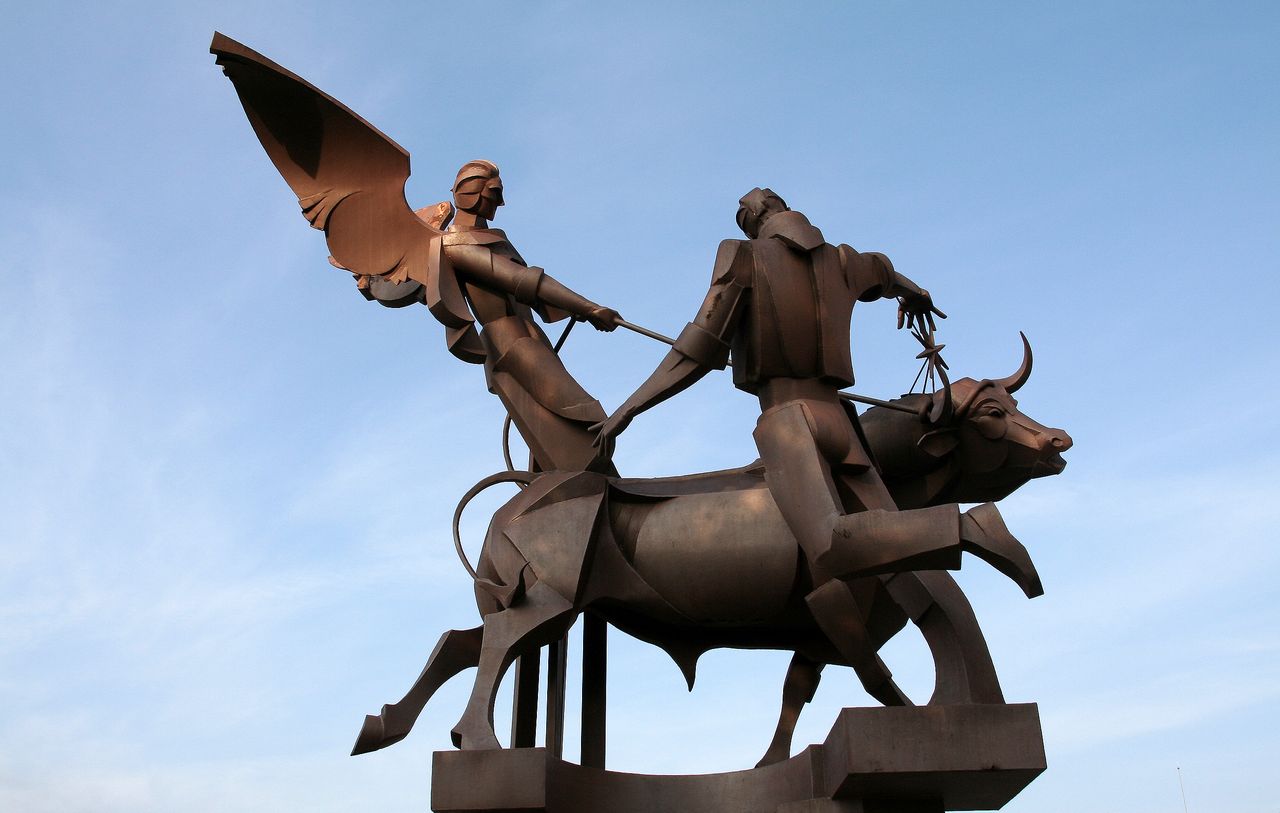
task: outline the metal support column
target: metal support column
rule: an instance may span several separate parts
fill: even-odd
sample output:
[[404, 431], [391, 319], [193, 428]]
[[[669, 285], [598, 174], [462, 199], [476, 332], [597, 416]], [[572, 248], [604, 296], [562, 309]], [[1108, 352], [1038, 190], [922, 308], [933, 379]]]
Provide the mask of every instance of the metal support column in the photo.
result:
[[580, 765], [599, 768], [605, 768], [606, 732], [607, 635], [608, 623], [591, 611], [583, 614], [584, 631], [583, 635], [581, 752]]
[[548, 666], [546, 704], [546, 747], [553, 757], [563, 758], [564, 726], [567, 670], [568, 638], [567, 633], [566, 636], [548, 646]]
[[518, 658], [515, 665], [512, 717], [511, 748], [527, 748], [536, 746], [536, 738], [540, 659], [540, 649], [536, 649], [531, 652]]

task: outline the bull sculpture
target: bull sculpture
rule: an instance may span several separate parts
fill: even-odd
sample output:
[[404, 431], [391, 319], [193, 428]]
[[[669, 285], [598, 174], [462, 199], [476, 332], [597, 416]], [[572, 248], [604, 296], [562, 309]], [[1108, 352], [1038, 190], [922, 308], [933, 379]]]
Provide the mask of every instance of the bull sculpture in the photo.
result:
[[[673, 478], [621, 479], [588, 472], [555, 472], [491, 478], [523, 480], [527, 487], [493, 515], [476, 571], [476, 597], [483, 624], [472, 629], [444, 632], [418, 680], [401, 700], [366, 718], [352, 753], [367, 753], [404, 739], [435, 690], [465, 668], [479, 667], [467, 707], [452, 733], [455, 745], [464, 749], [500, 748], [493, 726], [494, 699], [504, 673], [518, 656], [560, 639], [583, 611], [590, 609], [633, 636], [662, 648], [675, 660], [692, 689], [697, 659], [717, 647], [781, 649], [795, 652], [784, 686], [782, 714], [762, 765], [787, 758], [799, 710], [812, 697], [823, 664], [851, 665], [812, 620], [803, 598], [811, 588], [795, 541], [766, 488], [759, 463], [742, 468]], [[861, 416], [866, 441], [899, 508], [908, 509], [962, 502], [985, 503], [968, 513], [989, 530], [1010, 538], [993, 504], [1032, 478], [1060, 473], [1066, 465], [1061, 455], [1073, 442], [1065, 432], [1046, 427], [1020, 413], [1012, 395], [1027, 381], [1033, 365], [1026, 337], [1020, 370], [1005, 379], [961, 379], [933, 395], [909, 395]], [[947, 572], [934, 570], [863, 576], [847, 580], [862, 613], [848, 620], [848, 632], [870, 658], [911, 619], [921, 631], [934, 658], [936, 678], [931, 704], [1005, 702], [983, 636], [967, 599]], [[1032, 597], [1042, 591], [1028, 557], [1019, 569], [994, 561]]]

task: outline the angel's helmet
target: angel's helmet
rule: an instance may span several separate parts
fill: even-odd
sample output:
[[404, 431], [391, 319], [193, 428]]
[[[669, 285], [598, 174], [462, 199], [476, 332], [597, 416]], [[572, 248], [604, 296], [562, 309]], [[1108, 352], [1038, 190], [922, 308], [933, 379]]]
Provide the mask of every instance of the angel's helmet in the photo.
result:
[[475, 160], [467, 163], [458, 172], [453, 188], [454, 201], [458, 209], [488, 220], [493, 218], [498, 207], [504, 204], [502, 183], [497, 165], [485, 160]]
[[758, 236], [760, 229], [768, 218], [774, 214], [789, 210], [784, 201], [770, 189], [756, 187], [741, 198], [736, 220], [739, 227], [749, 238], [754, 239]]

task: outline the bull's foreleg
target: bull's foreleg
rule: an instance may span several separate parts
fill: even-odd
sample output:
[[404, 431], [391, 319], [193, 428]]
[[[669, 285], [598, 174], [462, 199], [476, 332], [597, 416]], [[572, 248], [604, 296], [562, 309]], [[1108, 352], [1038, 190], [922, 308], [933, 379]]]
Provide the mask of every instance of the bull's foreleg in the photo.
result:
[[867, 693], [885, 705], [912, 705], [911, 701], [893, 681], [891, 672], [876, 653], [878, 646], [872, 639], [866, 626], [863, 612], [847, 583], [833, 578], [807, 595], [805, 601], [815, 622], [829, 641], [852, 668]]
[[366, 753], [392, 745], [407, 736], [427, 702], [444, 683], [463, 670], [478, 665], [480, 656], [483, 626], [465, 630], [450, 630], [443, 634], [431, 654], [422, 672], [404, 697], [396, 703], [384, 705], [379, 716], [367, 715], [351, 755]]
[[465, 750], [494, 749], [501, 747], [494, 731], [493, 718], [495, 699], [501, 679], [515, 658], [531, 650], [559, 639], [570, 627], [575, 616], [574, 605], [543, 582], [539, 582], [526, 592], [522, 601], [510, 608], [486, 616], [483, 626], [483, 635], [477, 672], [472, 692], [463, 716], [451, 732], [454, 745]]
[[935, 690], [930, 700], [931, 705], [965, 703], [1005, 703], [990, 653], [972, 608], [964, 594], [948, 572], [930, 571], [915, 573], [905, 573], [883, 578], [883, 582], [894, 600], [910, 617], [922, 633], [933, 657], [935, 672]]
[[824, 664], [811, 660], [796, 652], [791, 661], [784, 682], [781, 712], [773, 738], [765, 754], [755, 767], [761, 767], [786, 760], [790, 755], [794, 732], [803, 707], [813, 699], [819, 684]]

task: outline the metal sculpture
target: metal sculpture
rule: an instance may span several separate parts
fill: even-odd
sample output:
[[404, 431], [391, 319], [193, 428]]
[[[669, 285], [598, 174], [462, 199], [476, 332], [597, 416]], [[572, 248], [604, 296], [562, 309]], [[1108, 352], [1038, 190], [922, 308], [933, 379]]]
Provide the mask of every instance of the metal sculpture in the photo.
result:
[[[498, 672], [520, 647], [552, 641], [573, 615], [591, 606], [618, 627], [669, 652], [693, 686], [697, 658], [716, 647], [793, 649], [798, 653], [789, 682], [805, 680], [797, 671], [822, 662], [854, 665], [805, 608], [804, 579], [795, 555], [797, 544], [768, 488], [766, 466], [759, 462], [743, 468], [674, 478], [618, 479], [583, 473], [555, 473], [541, 478], [496, 513], [480, 557], [477, 597], [486, 625], [443, 635], [420, 677], [403, 700], [366, 719], [355, 750], [361, 754], [402, 740], [434, 690], [463, 669], [481, 664], [472, 703], [454, 733], [463, 747], [496, 747], [490, 716]], [[1016, 389], [1032, 361], [1028, 345], [1022, 370], [1007, 380], [957, 380], [952, 388], [962, 403], [939, 424], [918, 418], [944, 394], [908, 396], [895, 402], [911, 412], [878, 407], [867, 411], [866, 436], [892, 492], [904, 509], [923, 509], [950, 501], [985, 502], [966, 514], [995, 534], [1012, 540], [990, 501], [1001, 498], [1031, 479], [1061, 472], [1070, 439], [1062, 431], [1046, 428], [1018, 411], [1008, 387]], [[904, 608], [911, 606], [938, 664], [933, 703], [1003, 703], [995, 671], [967, 603], [947, 575], [929, 571], [853, 581], [855, 618], [838, 620], [862, 627], [870, 656], [907, 623]], [[1028, 564], [1011, 572], [1028, 595], [1039, 594], [1041, 585]], [[480, 663], [482, 641], [495, 653], [497, 667]], [[771, 747], [766, 763], [787, 757], [786, 748]], [[941, 436], [955, 439], [944, 448], [923, 441]], [[997, 433], [989, 426], [996, 407], [1002, 410]], [[548, 620], [540, 606], [564, 613]], [[530, 601], [529, 591], [541, 585], [542, 591]]]
[[[1023, 415], [1012, 396], [1030, 376], [1032, 356], [1026, 337], [1021, 368], [1007, 379], [950, 381], [934, 338], [936, 309], [928, 292], [895, 270], [885, 255], [829, 244], [817, 228], [768, 189], [754, 189], [740, 200], [737, 222], [747, 238], [721, 243], [704, 306], [674, 341], [632, 324], [525, 263], [502, 231], [488, 227], [504, 197], [499, 168], [488, 160], [467, 162], [453, 180], [453, 200], [414, 211], [404, 199], [409, 154], [337, 101], [243, 45], [216, 33], [211, 49], [233, 83], [254, 129], [312, 226], [325, 232], [334, 266], [350, 271], [365, 298], [394, 308], [420, 303], [444, 326], [448, 350], [465, 361], [484, 365], [486, 380], [531, 450], [530, 471], [500, 473], [479, 483], [463, 500], [496, 481], [517, 481], [524, 489], [494, 514], [473, 576], [481, 626], [446, 632], [406, 697], [365, 720], [353, 753], [376, 750], [403, 739], [436, 689], [458, 672], [476, 667], [472, 693], [452, 738], [465, 756], [437, 755], [436, 810], [627, 810], [661, 798], [689, 810], [848, 809], [840, 799], [858, 799], [868, 811], [885, 798], [922, 800], [923, 811], [973, 804], [1000, 806], [1043, 768], [1034, 707], [1007, 706], [982, 634], [967, 599], [945, 571], [960, 568], [962, 552], [974, 554], [1013, 579], [1030, 598], [1041, 593], [1039, 575], [993, 504], [1032, 478], [1059, 473], [1071, 438]], [[532, 761], [505, 756], [492, 725], [496, 691], [510, 665], [546, 646], [561, 647], [568, 628], [584, 611], [669, 652], [692, 687], [699, 655], [717, 646], [792, 650], [776, 732], [755, 773], [736, 779], [638, 777], [648, 784], [613, 779], [610, 799], [591, 801], [581, 788], [604, 780], [564, 768], [556, 748]], [[637, 415], [732, 361], [735, 386], [760, 398], [761, 416], [754, 434], [761, 459], [741, 469], [656, 479], [621, 479], [610, 460], [615, 439]], [[533, 316], [550, 322], [569, 317], [608, 331], [623, 326], [669, 342], [673, 348], [649, 379], [610, 417], [570, 375]], [[849, 328], [853, 304], [897, 298], [899, 324], [920, 339], [926, 380], [941, 383], [932, 391], [883, 402], [840, 391], [853, 383]], [[869, 695], [900, 710], [848, 710], [827, 742], [790, 757], [795, 723], [827, 663], [851, 666]], [[876, 652], [910, 620], [920, 629], [934, 657], [936, 680], [929, 713], [912, 705]], [[953, 742], [968, 736], [1004, 763], [957, 779], [921, 763], [941, 725]], [[849, 742], [881, 751], [890, 775], [929, 775], [913, 792], [863, 769]], [[866, 732], [923, 738], [913, 758], [893, 760]], [[507, 778], [484, 793], [451, 777], [476, 769]], [[541, 801], [516, 804], [530, 782], [541, 788]], [[877, 404], [860, 417], [849, 400]], [[527, 731], [512, 745], [532, 745]]]

